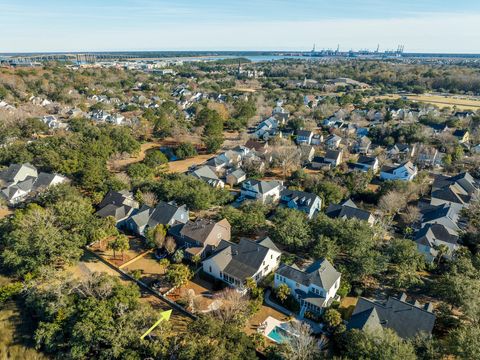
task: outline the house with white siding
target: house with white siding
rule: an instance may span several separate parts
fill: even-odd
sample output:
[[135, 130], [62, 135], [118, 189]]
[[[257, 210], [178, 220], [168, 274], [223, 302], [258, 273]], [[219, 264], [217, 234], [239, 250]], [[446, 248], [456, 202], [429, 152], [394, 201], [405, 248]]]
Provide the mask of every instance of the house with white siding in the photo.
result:
[[258, 241], [242, 238], [238, 244], [228, 241], [222, 240], [213, 254], [202, 262], [203, 271], [207, 274], [240, 290], [245, 290], [245, 285], [248, 278], [252, 279], [257, 283], [266, 276], [277, 269], [280, 263], [281, 252], [271, 240], [267, 237]]
[[294, 265], [290, 265], [282, 264], [275, 273], [274, 282], [274, 287], [277, 288], [284, 283], [290, 288], [292, 296], [300, 303], [300, 316], [303, 316], [307, 311], [310, 312], [320, 314], [337, 298], [337, 292], [340, 286], [341, 275], [331, 264], [327, 259], [319, 259], [303, 270]]

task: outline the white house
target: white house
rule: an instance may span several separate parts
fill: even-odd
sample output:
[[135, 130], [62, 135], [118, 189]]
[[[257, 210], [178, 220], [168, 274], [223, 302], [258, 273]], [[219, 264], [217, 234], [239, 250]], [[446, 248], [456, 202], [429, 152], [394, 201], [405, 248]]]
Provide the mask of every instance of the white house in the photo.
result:
[[314, 134], [312, 131], [302, 130], [298, 130], [297, 132], [297, 136], [296, 140], [297, 144], [305, 144], [310, 145], [312, 141]]
[[364, 156], [362, 155], [358, 157], [357, 163], [353, 164], [354, 168], [354, 169], [359, 170], [364, 172], [368, 172], [370, 170], [374, 171], [372, 172], [376, 174], [379, 168], [379, 162], [377, 157]]
[[325, 141], [325, 144], [327, 148], [332, 149], [336, 149], [340, 146], [342, 139], [342, 138], [334, 134], [330, 135]]
[[245, 281], [250, 278], [257, 282], [269, 274], [277, 269], [280, 263], [281, 252], [268, 237], [258, 241], [242, 238], [238, 244], [223, 240], [219, 244], [215, 252], [209, 257], [202, 262], [203, 271], [213, 277], [241, 290], [245, 289]]
[[27, 163], [25, 164], [12, 164], [6, 169], [0, 172], [0, 179], [3, 183], [0, 195], [6, 199], [10, 205], [14, 205], [20, 203], [31, 193], [41, 191], [50, 186], [56, 185], [68, 181], [65, 177], [57, 174], [39, 173], [33, 165]]
[[328, 260], [324, 259], [316, 261], [304, 270], [299, 269], [296, 265], [293, 266], [282, 264], [279, 269], [275, 272], [274, 287], [277, 288], [284, 283], [290, 288], [292, 296], [299, 302], [301, 307], [300, 316], [303, 316], [306, 311], [317, 313], [322, 313], [325, 307], [328, 307], [335, 298], [340, 285], [341, 274], [334, 268]]
[[242, 199], [251, 199], [259, 201], [264, 204], [269, 203], [273, 203], [277, 202], [280, 198], [280, 194], [284, 187], [282, 181], [268, 181], [248, 180], [242, 183], [241, 196]]
[[412, 162], [408, 161], [404, 163], [393, 167], [384, 166], [381, 170], [380, 177], [383, 180], [396, 180], [411, 181], [417, 176], [418, 170], [416, 166]]

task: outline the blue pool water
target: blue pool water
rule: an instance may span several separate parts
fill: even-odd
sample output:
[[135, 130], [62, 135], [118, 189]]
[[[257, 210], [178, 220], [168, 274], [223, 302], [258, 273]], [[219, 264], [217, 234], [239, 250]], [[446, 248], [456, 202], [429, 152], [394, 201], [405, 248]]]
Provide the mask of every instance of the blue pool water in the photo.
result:
[[274, 341], [278, 343], [282, 343], [284, 340], [284, 336], [285, 330], [277, 326], [266, 336]]

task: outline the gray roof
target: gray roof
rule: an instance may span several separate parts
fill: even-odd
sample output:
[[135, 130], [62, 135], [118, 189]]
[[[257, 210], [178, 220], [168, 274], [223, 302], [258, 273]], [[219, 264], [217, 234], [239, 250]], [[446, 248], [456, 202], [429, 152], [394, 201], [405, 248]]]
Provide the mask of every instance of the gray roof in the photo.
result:
[[313, 132], [312, 131], [304, 130], [298, 130], [297, 132], [297, 136], [304, 137], [309, 137], [313, 135]]
[[[370, 321], [370, 326], [375, 326], [374, 321], [376, 321], [375, 316], [370, 317], [372, 307], [376, 310], [379, 322], [381, 326], [392, 329], [402, 338], [411, 338], [422, 332], [430, 334], [433, 328], [436, 316], [431, 311], [431, 305], [427, 303], [425, 307], [420, 307], [417, 302], [413, 304], [406, 302], [406, 295], [404, 294], [399, 299], [391, 297], [385, 302], [375, 301], [369, 300], [365, 298], [360, 298], [356, 306], [349, 324], [349, 328], [365, 328], [367, 321]], [[369, 311], [369, 313], [364, 312]]]
[[266, 181], [252, 180], [248, 180], [243, 183], [242, 187], [250, 186], [254, 191], [260, 194], [264, 194], [267, 193], [273, 189], [277, 187], [282, 186], [282, 183], [279, 181]]
[[339, 204], [333, 204], [328, 207], [326, 211], [326, 215], [332, 218], [343, 218], [352, 219], [352, 218], [360, 220], [368, 221], [372, 215], [371, 213], [363, 209], [359, 209], [351, 199], [349, 199]]
[[222, 241], [218, 247], [218, 251], [210, 257], [217, 265], [221, 271], [241, 281], [253, 276], [257, 273], [262, 266], [269, 249], [276, 251], [280, 253], [278, 249], [268, 237], [259, 241], [255, 241], [245, 238], [241, 238], [238, 244], [226, 241]]
[[41, 172], [42, 173], [39, 173], [37, 178], [34, 184], [34, 187], [37, 189], [41, 188], [45, 188], [51, 185], [52, 181], [54, 180], [57, 175], [55, 174], [53, 174]]
[[149, 218], [147, 225], [150, 227], [154, 227], [160, 224], [166, 225], [170, 223], [174, 218], [178, 211], [187, 211], [186, 207], [185, 205], [181, 206], [177, 206], [174, 202], [168, 202], [160, 201], [154, 209]]
[[381, 170], [381, 172], [393, 174], [395, 170], [399, 169], [404, 167], [407, 171], [410, 174], [414, 174], [416, 170], [416, 168], [411, 161], [408, 161], [401, 164], [393, 166], [383, 166]]
[[454, 176], [450, 177], [443, 175], [439, 175], [435, 177], [434, 182], [432, 186], [432, 190], [434, 191], [442, 189], [447, 188], [451, 185], [456, 185], [462, 188], [469, 195], [473, 194], [477, 194], [480, 190], [480, 182], [471, 176], [470, 172], [464, 172]]
[[421, 229], [417, 233], [415, 238], [415, 242], [430, 246], [435, 245], [435, 239], [450, 244], [457, 245], [459, 239], [458, 235], [454, 234], [450, 231], [443, 225], [439, 224], [427, 224]]
[[315, 194], [301, 191], [297, 190], [284, 189], [281, 194], [281, 203], [287, 203], [287, 204], [291, 201], [295, 202], [299, 210], [305, 210], [309, 213], [311, 208], [315, 205], [315, 201], [320, 198]]
[[455, 222], [457, 221], [459, 216], [459, 212], [458, 208], [446, 205], [441, 205], [431, 209], [429, 208], [424, 214], [423, 212], [422, 221], [423, 222], [431, 222], [438, 219], [445, 217], [446, 217]]
[[382, 329], [381, 321], [375, 307], [374, 306], [369, 309], [363, 311], [356, 314], [351, 317], [348, 323], [348, 329], [360, 329], [365, 331], [374, 332], [381, 331]]
[[102, 208], [98, 211], [96, 213], [97, 216], [105, 218], [110, 216], [113, 217], [118, 221], [126, 218], [132, 210], [132, 208], [131, 207], [122, 205], [123, 206], [118, 206], [113, 204], [109, 204]]
[[362, 164], [369, 165], [373, 166], [377, 160], [377, 158], [376, 157], [372, 157], [360, 155], [358, 159], [357, 164]]
[[[211, 234], [217, 226], [224, 227], [228, 234], [230, 233], [230, 225], [226, 219], [217, 222], [213, 220], [209, 219], [198, 219], [194, 221], [189, 221], [185, 224], [181, 224], [175, 225], [170, 228], [170, 233], [174, 236], [190, 239], [191, 240], [205, 245]], [[217, 245], [223, 239], [218, 239], [218, 243], [214, 245]], [[218, 229], [219, 231], [222, 229]]]
[[341, 150], [327, 150], [324, 158], [327, 159], [334, 160], [338, 160], [342, 152]]
[[236, 178], [237, 179], [239, 179], [247, 175], [246, 174], [242, 169], [237, 169], [227, 175], [228, 176], [232, 176]]
[[188, 222], [188, 210], [185, 205], [177, 206], [175, 202], [166, 202], [160, 201], [154, 209], [150, 207], [145, 205], [138, 209], [133, 212], [129, 219], [129, 221], [133, 222], [138, 228], [145, 226], [154, 227], [160, 224], [166, 225], [170, 223], [174, 219], [181, 223], [182, 221], [178, 220], [177, 217], [178, 212], [185, 212], [187, 215], [184, 222]]
[[296, 267], [284, 264], [278, 269], [276, 273], [303, 285], [308, 287], [312, 284], [324, 289], [329, 290], [340, 277], [341, 275], [331, 264], [327, 259], [321, 259], [316, 261], [304, 270], [300, 270]]
[[128, 205], [132, 207], [138, 207], [138, 203], [134, 199], [133, 193], [125, 190], [120, 192], [113, 191], [109, 191], [98, 205], [99, 209], [111, 204], [119, 206], [124, 205]]
[[23, 180], [28, 176], [37, 175], [37, 169], [32, 165], [28, 163], [23, 164], [12, 164], [6, 169], [0, 172], [0, 178], [6, 182], [13, 182], [17, 176], [19, 180]]

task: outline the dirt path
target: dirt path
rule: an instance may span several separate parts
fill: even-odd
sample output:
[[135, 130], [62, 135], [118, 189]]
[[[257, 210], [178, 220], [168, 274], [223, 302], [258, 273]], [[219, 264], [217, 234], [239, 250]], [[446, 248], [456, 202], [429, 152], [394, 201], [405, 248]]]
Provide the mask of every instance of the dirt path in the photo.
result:
[[139, 152], [136, 156], [130, 157], [123, 159], [117, 159], [109, 161], [108, 165], [109, 171], [119, 171], [134, 163], [136, 163], [144, 160], [147, 152], [148, 151], [155, 148], [159, 148], [164, 145], [163, 142], [149, 142], [142, 144]]
[[195, 165], [199, 165], [203, 163], [215, 155], [209, 154], [204, 154], [202, 155], [198, 155], [194, 157], [176, 161], [170, 162], [168, 164], [168, 173], [183, 173], [187, 171], [191, 166]]

